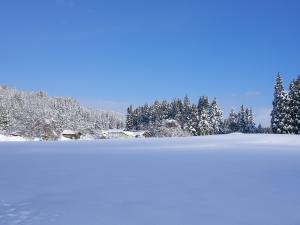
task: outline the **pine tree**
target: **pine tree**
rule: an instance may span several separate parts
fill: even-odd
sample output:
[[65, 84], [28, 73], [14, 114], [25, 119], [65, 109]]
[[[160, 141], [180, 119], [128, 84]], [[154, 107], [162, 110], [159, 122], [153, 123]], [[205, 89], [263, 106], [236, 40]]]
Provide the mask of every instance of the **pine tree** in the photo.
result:
[[243, 132], [242, 133], [246, 132], [246, 125], [247, 127], [246, 118], [246, 112], [244, 106], [245, 105], [242, 105], [240, 111], [238, 115], [238, 120], [239, 132]]
[[290, 109], [292, 124], [291, 123], [292, 129], [292, 133], [299, 134], [300, 134], [300, 74], [297, 79], [293, 81], [292, 82], [290, 86], [290, 93], [289, 91], [290, 99], [290, 103], [291, 109]]
[[134, 125], [133, 122], [133, 109], [132, 105], [130, 105], [127, 110], [126, 123], [126, 130], [133, 130]]
[[227, 126], [230, 133], [233, 132], [237, 132], [239, 130], [238, 119], [238, 114], [234, 111], [233, 107], [230, 112], [229, 117], [227, 121], [228, 126], [227, 124]]
[[182, 99], [176, 99], [175, 102], [175, 118], [174, 118], [180, 125], [182, 129], [183, 127], [183, 104], [181, 100]]
[[199, 115], [200, 115], [203, 109], [208, 109], [209, 107], [209, 103], [208, 98], [207, 96], [203, 96], [199, 98], [198, 104], [197, 108], [198, 106], [198, 111]]
[[170, 119], [174, 119], [174, 121], [177, 113], [177, 102], [175, 98], [170, 104], [169, 112], [168, 116]]
[[223, 113], [222, 112], [217, 104], [216, 99], [214, 99], [211, 104], [209, 108], [209, 120], [211, 127], [211, 133], [214, 134], [219, 134], [223, 133], [222, 125], [223, 123], [222, 117]]
[[254, 119], [253, 113], [252, 109], [248, 109], [247, 107], [246, 112], [246, 128], [245, 132], [248, 133], [255, 133], [256, 129]]
[[189, 131], [192, 135], [197, 136], [199, 133], [199, 117], [198, 110], [196, 105], [192, 105], [191, 117], [189, 121]]
[[256, 133], [263, 133], [263, 129], [261, 124], [259, 124], [257, 128]]
[[283, 91], [282, 94], [281, 100], [279, 102], [279, 106], [281, 114], [280, 115], [280, 121], [279, 128], [281, 129], [281, 133], [285, 134], [289, 134], [293, 133], [293, 127], [292, 122], [293, 124], [291, 110], [292, 109], [291, 105], [291, 101], [290, 96], [287, 92]]
[[142, 126], [140, 126], [140, 129], [144, 129], [143, 130], [148, 128], [150, 120], [150, 110], [148, 104], [146, 104], [142, 107], [141, 118], [141, 122]]
[[187, 95], [186, 97], [185, 95], [183, 103], [182, 121], [182, 126], [183, 130], [188, 131], [189, 129], [189, 123], [191, 119], [191, 115], [192, 111], [190, 100]]
[[143, 129], [143, 112], [144, 114], [143, 106], [139, 106], [134, 112], [135, 112], [135, 130], [139, 130]]
[[198, 125], [199, 135], [207, 135], [211, 134], [212, 129], [211, 127], [209, 115], [209, 105], [208, 98], [206, 97], [201, 97], [198, 104], [199, 122], [199, 127]]
[[159, 101], [157, 100], [156, 99], [154, 103], [150, 108], [150, 121], [152, 125], [159, 124], [161, 120], [161, 105]]
[[169, 119], [169, 115], [170, 107], [169, 103], [165, 100], [163, 102], [162, 100], [161, 109], [161, 119], [164, 120]]
[[140, 109], [139, 107], [133, 110], [132, 118], [133, 130], [138, 130], [139, 128], [139, 127], [141, 120], [139, 114], [140, 116]]
[[284, 105], [285, 97], [283, 84], [282, 79], [280, 74], [278, 72], [276, 79], [274, 90], [273, 109], [271, 113], [271, 126], [273, 133], [283, 133], [284, 122], [283, 119], [283, 112], [282, 110]]

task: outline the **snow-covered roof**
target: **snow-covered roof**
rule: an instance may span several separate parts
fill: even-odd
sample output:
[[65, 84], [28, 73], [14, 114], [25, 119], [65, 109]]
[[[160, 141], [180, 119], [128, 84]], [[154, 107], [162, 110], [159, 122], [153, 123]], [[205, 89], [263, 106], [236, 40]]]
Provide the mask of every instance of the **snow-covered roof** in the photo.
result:
[[14, 131], [9, 133], [11, 134], [9, 135], [14, 136], [21, 136], [21, 132], [19, 131]]
[[126, 131], [119, 129], [108, 129], [110, 130], [101, 131], [105, 134], [124, 134], [130, 136], [142, 135], [145, 131]]
[[62, 133], [63, 136], [64, 134], [67, 135], [74, 135], [77, 133], [75, 131], [69, 130], [64, 130]]

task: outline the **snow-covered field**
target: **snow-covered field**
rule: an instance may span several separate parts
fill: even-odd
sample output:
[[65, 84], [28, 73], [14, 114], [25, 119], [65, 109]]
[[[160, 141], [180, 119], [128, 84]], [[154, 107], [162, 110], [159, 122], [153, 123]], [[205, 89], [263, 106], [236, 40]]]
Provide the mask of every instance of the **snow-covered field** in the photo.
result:
[[187, 138], [111, 140], [68, 142], [0, 142], [0, 225], [154, 225], [296, 225], [300, 225], [300, 136], [268, 135], [251, 135], [234, 134], [230, 135]]

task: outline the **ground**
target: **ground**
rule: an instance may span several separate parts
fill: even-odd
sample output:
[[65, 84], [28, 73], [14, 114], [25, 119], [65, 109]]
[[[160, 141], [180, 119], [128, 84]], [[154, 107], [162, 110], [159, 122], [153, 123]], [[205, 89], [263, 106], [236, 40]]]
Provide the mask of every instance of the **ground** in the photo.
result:
[[184, 138], [112, 140], [65, 142], [0, 142], [0, 225], [150, 225], [296, 225], [300, 224], [300, 137], [285, 135], [253, 135], [234, 134], [217, 136]]

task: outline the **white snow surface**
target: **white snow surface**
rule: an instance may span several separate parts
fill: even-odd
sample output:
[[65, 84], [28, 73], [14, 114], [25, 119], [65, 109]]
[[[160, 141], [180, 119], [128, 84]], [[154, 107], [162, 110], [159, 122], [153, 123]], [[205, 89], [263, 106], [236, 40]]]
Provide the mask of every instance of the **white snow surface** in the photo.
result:
[[12, 142], [10, 141], [15, 142], [22, 141], [26, 141], [26, 139], [22, 137], [18, 136], [11, 136], [1, 135], [0, 133], [0, 142]]
[[69, 134], [73, 135], [77, 133], [76, 132], [72, 130], [65, 130], [62, 132], [62, 136], [64, 134]]
[[202, 225], [296, 225], [300, 223], [300, 136], [278, 135], [253, 135], [234, 134], [230, 135], [180, 138], [150, 139], [108, 140], [72, 142], [0, 142], [0, 225]]

